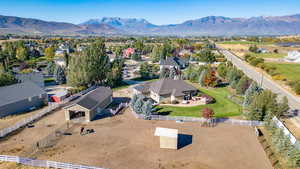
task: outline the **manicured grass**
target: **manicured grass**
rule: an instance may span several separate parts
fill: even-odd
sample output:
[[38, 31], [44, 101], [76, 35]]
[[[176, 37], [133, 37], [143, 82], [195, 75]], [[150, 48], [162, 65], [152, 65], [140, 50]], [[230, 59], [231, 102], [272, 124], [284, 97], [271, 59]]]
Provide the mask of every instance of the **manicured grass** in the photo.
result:
[[225, 41], [223, 42], [218, 42], [221, 44], [238, 44], [253, 45], [262, 45], [271, 44], [273, 43], [267, 42], [260, 42], [246, 41]]
[[281, 53], [247, 53], [250, 54], [252, 56], [262, 58], [282, 58], [286, 56], [287, 56], [287, 54]]
[[271, 66], [276, 67], [276, 72], [280, 73], [279, 74], [284, 76], [289, 81], [300, 81], [300, 64], [284, 63], [277, 63], [273, 62], [271, 63], [267, 62], [269, 63], [264, 63]]
[[115, 91], [123, 89], [128, 88], [130, 85], [124, 82], [121, 82], [123, 83], [119, 86], [112, 88], [113, 91]]
[[229, 94], [230, 95], [229, 91], [227, 87], [210, 89], [202, 88], [199, 87], [200, 91], [213, 97], [216, 99], [216, 103], [191, 107], [184, 107], [164, 106], [158, 106], [158, 108], [162, 108], [158, 111], [162, 114], [167, 113], [172, 116], [186, 116], [197, 117], [201, 117], [202, 109], [206, 107], [213, 109], [215, 113], [215, 117], [221, 118], [222, 117], [238, 116], [242, 114], [241, 113], [242, 107], [229, 99], [228, 98]]

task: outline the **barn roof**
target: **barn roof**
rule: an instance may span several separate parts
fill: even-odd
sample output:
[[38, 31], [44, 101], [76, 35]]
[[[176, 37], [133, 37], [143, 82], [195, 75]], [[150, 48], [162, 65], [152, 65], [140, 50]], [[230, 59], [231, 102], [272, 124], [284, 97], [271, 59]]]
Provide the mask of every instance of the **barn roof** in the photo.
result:
[[98, 104], [102, 102], [106, 99], [112, 95], [112, 90], [110, 88], [104, 87], [98, 87], [98, 88], [88, 93], [75, 103], [89, 110], [93, 108]]

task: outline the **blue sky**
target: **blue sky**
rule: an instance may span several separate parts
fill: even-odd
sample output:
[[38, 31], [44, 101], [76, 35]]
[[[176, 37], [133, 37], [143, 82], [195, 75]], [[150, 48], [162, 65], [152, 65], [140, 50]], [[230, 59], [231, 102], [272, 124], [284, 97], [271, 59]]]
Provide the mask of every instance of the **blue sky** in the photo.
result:
[[106, 16], [111, 17], [144, 18], [155, 24], [171, 24], [180, 23], [186, 20], [198, 18], [211, 15], [221, 16], [236, 17], [269, 16], [273, 16], [286, 15], [300, 13], [300, 0], [0, 0], [0, 15], [18, 16], [23, 17], [36, 18], [51, 21], [62, 21], [74, 23], [80, 23], [92, 18], [100, 18]]

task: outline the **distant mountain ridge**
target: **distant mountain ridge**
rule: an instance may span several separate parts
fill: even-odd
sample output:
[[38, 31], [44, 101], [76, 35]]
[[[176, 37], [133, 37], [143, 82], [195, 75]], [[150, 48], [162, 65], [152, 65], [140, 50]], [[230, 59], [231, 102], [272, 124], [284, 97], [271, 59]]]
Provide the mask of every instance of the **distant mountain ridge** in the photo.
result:
[[9, 33], [22, 34], [53, 35], [157, 35], [198, 36], [204, 35], [217, 36], [226, 35], [224, 36], [237, 35], [281, 35], [300, 34], [300, 14], [295, 15], [279, 16], [265, 16], [246, 18], [232, 18], [221, 16], [209, 16], [193, 20], [186, 21], [180, 24], [158, 25], [153, 24], [144, 19], [112, 17], [104, 17], [100, 19], [91, 19], [83, 23], [78, 25], [70, 23], [60, 22], [50, 22], [37, 19], [34, 19], [0, 15], [0, 34], [5, 34]]

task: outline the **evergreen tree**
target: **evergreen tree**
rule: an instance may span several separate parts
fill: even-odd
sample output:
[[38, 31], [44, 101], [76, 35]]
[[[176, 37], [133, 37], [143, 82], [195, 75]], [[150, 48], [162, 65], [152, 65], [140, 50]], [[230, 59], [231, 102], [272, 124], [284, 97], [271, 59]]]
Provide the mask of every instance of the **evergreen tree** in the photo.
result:
[[258, 85], [256, 82], [252, 81], [251, 85], [249, 87], [245, 92], [244, 98], [243, 107], [246, 108], [250, 105], [253, 99], [254, 95], [260, 93], [262, 90]]
[[223, 63], [219, 65], [217, 69], [218, 75], [224, 79], [225, 77], [226, 79], [227, 70], [227, 66]]
[[144, 113], [145, 117], [145, 119], [150, 119], [153, 107], [153, 105], [151, 101], [149, 100], [143, 104], [142, 111]]
[[146, 79], [150, 78], [150, 65], [146, 62], [145, 62], [141, 64], [139, 72], [141, 77], [141, 78]]
[[63, 57], [66, 63], [66, 67], [68, 67], [69, 63], [69, 59], [70, 57], [68, 53], [66, 52], [64, 52], [64, 56]]
[[207, 71], [205, 68], [201, 73], [199, 79], [199, 83], [201, 87], [204, 87], [205, 85], [205, 79], [207, 72]]
[[286, 96], [284, 96], [282, 100], [278, 105], [277, 111], [273, 113], [275, 114], [274, 115], [278, 117], [279, 118], [284, 115], [288, 113], [288, 111], [290, 108], [288, 104], [288, 100]]
[[269, 90], [266, 90], [258, 94], [256, 94], [253, 98], [253, 100], [249, 107], [249, 111], [250, 119], [253, 120], [263, 120], [266, 114], [270, 113], [274, 115], [274, 112], [277, 112], [278, 109], [277, 104], [277, 99], [276, 101], [277, 95], [273, 93]]
[[61, 85], [61, 84], [65, 84], [66, 82], [66, 78], [65, 71], [61, 66], [57, 66], [55, 72], [55, 79], [57, 83]]
[[131, 99], [130, 104], [133, 109], [134, 107], [134, 106], [138, 98], [138, 95], [136, 94], [135, 93]]
[[142, 110], [144, 102], [143, 99], [144, 101], [144, 96], [142, 95], [138, 95], [138, 97], [134, 105], [134, 111], [139, 114], [143, 113], [143, 108]]
[[243, 76], [239, 81], [236, 86], [236, 90], [237, 94], [242, 95], [244, 95], [246, 90], [247, 90], [249, 86], [249, 82], [250, 80], [246, 77], [248, 76]]

